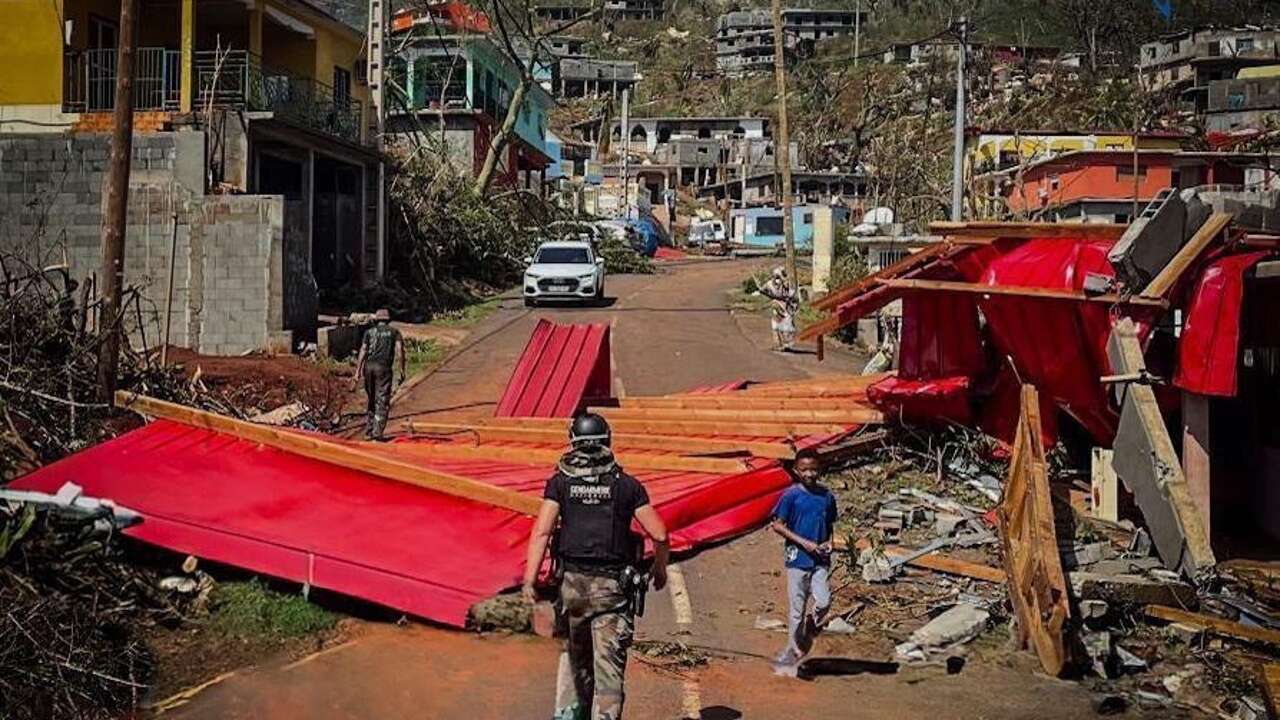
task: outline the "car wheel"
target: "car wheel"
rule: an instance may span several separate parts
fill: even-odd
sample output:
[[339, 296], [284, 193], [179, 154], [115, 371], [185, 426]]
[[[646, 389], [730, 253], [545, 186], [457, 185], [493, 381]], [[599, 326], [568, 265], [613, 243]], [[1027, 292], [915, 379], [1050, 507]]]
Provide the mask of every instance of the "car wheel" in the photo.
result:
[[537, 302], [534, 298], [524, 297], [524, 303], [525, 307], [530, 308], [536, 307]]

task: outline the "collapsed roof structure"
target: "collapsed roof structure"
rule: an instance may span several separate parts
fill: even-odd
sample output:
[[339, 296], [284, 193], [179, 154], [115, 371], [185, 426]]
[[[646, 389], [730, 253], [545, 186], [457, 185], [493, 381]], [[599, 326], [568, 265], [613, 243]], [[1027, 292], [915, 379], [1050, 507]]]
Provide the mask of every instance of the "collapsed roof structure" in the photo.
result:
[[1015, 435], [1022, 384], [1036, 387], [1046, 448], [1063, 435], [1115, 450], [1114, 469], [1136, 500], [1164, 563], [1194, 578], [1211, 571], [1215, 563], [1210, 520], [1233, 513], [1255, 530], [1280, 539], [1273, 486], [1280, 477], [1280, 443], [1266, 409], [1280, 399], [1280, 334], [1265, 314], [1280, 298], [1277, 196], [1240, 193], [1217, 187], [1162, 193], [1133, 224], [934, 223], [930, 229], [946, 239], [862, 280], [835, 290], [813, 303], [829, 315], [801, 331], [801, 339], [823, 338], [896, 300], [903, 302], [898, 374], [867, 388], [869, 400], [888, 415], [918, 421], [950, 420], [977, 426], [1009, 442]]

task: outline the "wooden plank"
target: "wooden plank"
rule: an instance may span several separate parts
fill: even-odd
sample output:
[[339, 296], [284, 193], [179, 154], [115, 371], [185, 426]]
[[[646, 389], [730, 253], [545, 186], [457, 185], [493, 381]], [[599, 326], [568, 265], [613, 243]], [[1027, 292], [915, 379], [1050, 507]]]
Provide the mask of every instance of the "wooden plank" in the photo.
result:
[[[671, 435], [615, 432], [613, 438], [614, 448], [652, 449], [691, 454], [728, 454], [743, 453], [770, 459], [792, 459], [795, 454], [794, 446], [786, 442], [722, 440]], [[479, 442], [508, 441], [544, 443], [560, 448], [567, 447], [567, 420], [559, 428], [515, 427], [498, 427], [479, 424], [412, 421], [407, 425], [414, 433], [461, 435]]]
[[[396, 446], [396, 452], [405, 452], [419, 457], [506, 462], [516, 464], [555, 467], [563, 454], [561, 449], [547, 448], [524, 448], [454, 443], [401, 443]], [[734, 475], [750, 470], [749, 466], [740, 459], [705, 457], [691, 457], [620, 450], [614, 455], [618, 462], [627, 469], [707, 473], [725, 475]]]
[[1280, 663], [1265, 663], [1260, 670], [1260, 686], [1271, 718], [1280, 718]]
[[[936, 551], [907, 561], [907, 565], [943, 573], [976, 579], [997, 584], [1003, 584], [1007, 581], [1005, 571], [1000, 568], [965, 561]], [[888, 558], [907, 557], [916, 551], [909, 548], [886, 546], [883, 551]], [[855, 549], [862, 550], [871, 545], [867, 538], [861, 538], [855, 544]], [[832, 545], [839, 550], [847, 549], [847, 544], [843, 538], [836, 538]]]
[[1221, 618], [1160, 605], [1147, 605], [1144, 613], [1149, 617], [1171, 622], [1180, 623], [1213, 631], [1218, 634], [1242, 640], [1257, 642], [1280, 646], [1280, 631], [1259, 627], [1251, 626]]
[[1095, 447], [1092, 451], [1090, 516], [1110, 522], [1117, 522], [1119, 518], [1118, 510], [1119, 482], [1113, 467], [1113, 450]]
[[883, 285], [896, 289], [918, 291], [951, 292], [987, 295], [1015, 296], [1037, 299], [1064, 300], [1113, 304], [1126, 304], [1163, 307], [1167, 306], [1167, 301], [1157, 298], [1136, 297], [1125, 298], [1115, 294], [1091, 295], [1080, 291], [1051, 288], [1015, 286], [950, 281], [901, 279], [882, 280]]
[[631, 396], [619, 400], [621, 407], [625, 409], [711, 409], [742, 410], [843, 410], [854, 404], [852, 397], [819, 398], [761, 397], [746, 396], [740, 393], [733, 394], [678, 397], [653, 397]]
[[142, 414], [224, 434], [278, 449], [297, 455], [462, 498], [535, 516], [541, 504], [540, 499], [469, 478], [431, 470], [349, 444], [336, 442], [317, 435], [255, 424], [119, 390], [114, 397], [116, 405]]
[[884, 420], [881, 411], [865, 406], [859, 407], [851, 403], [847, 410], [815, 410], [799, 409], [791, 410], [675, 408], [643, 408], [637, 409], [593, 407], [589, 411], [598, 413], [609, 420], [651, 420], [749, 422], [824, 423], [851, 424], [882, 424]]
[[812, 301], [810, 306], [817, 310], [832, 310], [855, 296], [875, 287], [879, 280], [899, 276], [928, 264], [953, 252], [956, 249], [943, 241], [926, 247], [917, 252], [909, 254], [877, 272], [854, 282], [833, 290], [825, 295]]
[[1017, 637], [1020, 645], [1034, 649], [1046, 673], [1057, 677], [1066, 669], [1066, 643], [1064, 631], [1070, 612], [1067, 587], [1058, 550], [1041, 429], [1038, 394], [1033, 387], [1024, 384], [1021, 394], [1020, 415], [1003, 498], [997, 510], [1005, 571], [1017, 623]]
[[1041, 238], [1101, 239], [1118, 240], [1128, 228], [1128, 224], [1107, 224], [1009, 222], [982, 221], [967, 222], [937, 221], [929, 223], [930, 233], [947, 236], [948, 240], [963, 238], [993, 240], [1005, 238], [1016, 239]]
[[[852, 424], [825, 422], [737, 421], [715, 420], [631, 419], [627, 418], [609, 420], [614, 432], [670, 435], [683, 434], [710, 436], [785, 438], [799, 436], [843, 433], [853, 429]], [[495, 427], [527, 427], [562, 428], [566, 425], [564, 419], [542, 418], [494, 418], [481, 420], [482, 424]]]
[[1210, 243], [1222, 233], [1235, 217], [1231, 213], [1213, 213], [1213, 214], [1179, 250], [1170, 261], [1148, 284], [1140, 294], [1147, 298], [1164, 298], [1186, 271], [1203, 253]]

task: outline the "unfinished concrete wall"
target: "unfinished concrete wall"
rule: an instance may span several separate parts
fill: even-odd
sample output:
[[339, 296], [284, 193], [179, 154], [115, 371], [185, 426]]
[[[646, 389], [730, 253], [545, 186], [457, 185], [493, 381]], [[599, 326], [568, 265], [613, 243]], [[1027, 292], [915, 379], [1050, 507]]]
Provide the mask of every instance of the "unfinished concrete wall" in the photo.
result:
[[[283, 199], [278, 196], [203, 195], [204, 137], [199, 131], [135, 135], [126, 238], [125, 286], [138, 288], [142, 298], [141, 312], [129, 319], [133, 345], [153, 347], [160, 341], [167, 307], [172, 307], [170, 343], [213, 354], [232, 354], [290, 344], [285, 324]], [[109, 136], [12, 135], [0, 137], [0, 250], [15, 253], [40, 266], [68, 263], [72, 277], [80, 281], [95, 276], [100, 267], [101, 197], [109, 151]], [[171, 257], [174, 268], [172, 305], [166, 303]]]

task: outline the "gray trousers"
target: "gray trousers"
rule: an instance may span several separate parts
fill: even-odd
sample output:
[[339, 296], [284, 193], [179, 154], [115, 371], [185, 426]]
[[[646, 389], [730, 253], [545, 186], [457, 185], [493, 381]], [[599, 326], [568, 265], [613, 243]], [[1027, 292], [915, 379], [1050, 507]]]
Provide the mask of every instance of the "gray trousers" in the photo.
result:
[[[819, 628], [824, 621], [831, 604], [828, 567], [819, 566], [809, 569], [786, 568], [789, 607], [788, 622], [788, 645], [779, 660], [785, 662], [793, 662], [805, 656], [811, 649]], [[810, 598], [813, 602], [812, 612], [806, 613]]]

